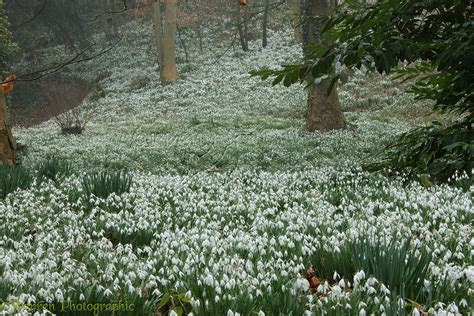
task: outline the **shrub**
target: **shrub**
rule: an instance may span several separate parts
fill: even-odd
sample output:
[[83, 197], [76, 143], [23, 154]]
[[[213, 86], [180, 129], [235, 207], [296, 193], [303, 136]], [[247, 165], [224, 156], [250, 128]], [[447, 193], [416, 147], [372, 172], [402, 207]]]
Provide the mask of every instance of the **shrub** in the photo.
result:
[[89, 101], [94, 102], [98, 101], [99, 99], [104, 98], [107, 94], [104, 88], [100, 84], [96, 84], [94, 89], [89, 93], [88, 97], [87, 97]]
[[145, 87], [150, 83], [151, 80], [152, 79], [147, 76], [137, 76], [131, 80], [130, 85], [131, 90], [137, 90], [141, 89]]
[[90, 118], [91, 114], [89, 111], [80, 108], [76, 108], [72, 110], [59, 115], [54, 118], [56, 124], [60, 127], [62, 134], [67, 135], [77, 135], [82, 134]]
[[13, 192], [18, 189], [26, 189], [31, 183], [31, 177], [28, 172], [24, 169], [20, 167], [11, 167], [0, 165], [0, 199], [5, 199], [8, 194]]
[[40, 182], [45, 179], [49, 179], [56, 182], [57, 181], [72, 174], [72, 166], [68, 162], [53, 158], [40, 163], [39, 166], [35, 169], [37, 169], [37, 176]]
[[114, 193], [118, 195], [125, 193], [130, 191], [132, 181], [132, 177], [128, 174], [119, 172], [115, 173], [108, 173], [102, 172], [97, 174], [85, 176], [82, 181], [82, 186], [85, 196], [88, 197], [93, 196], [106, 199], [110, 194]]

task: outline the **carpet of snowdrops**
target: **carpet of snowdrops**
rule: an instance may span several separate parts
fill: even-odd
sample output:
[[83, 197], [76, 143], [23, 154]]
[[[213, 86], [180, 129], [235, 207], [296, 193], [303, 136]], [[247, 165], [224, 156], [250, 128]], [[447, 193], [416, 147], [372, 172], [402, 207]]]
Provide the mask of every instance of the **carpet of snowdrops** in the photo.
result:
[[[472, 313], [474, 276], [472, 223], [474, 207], [471, 191], [445, 185], [427, 187], [400, 177], [391, 178], [361, 171], [361, 164], [376, 160], [382, 149], [393, 137], [414, 125], [410, 114], [427, 111], [389, 80], [380, 76], [369, 85], [360, 73], [340, 89], [340, 98], [351, 128], [326, 134], [304, 132], [305, 95], [302, 87], [280, 88], [248, 77], [248, 71], [298, 61], [302, 50], [292, 42], [290, 33], [272, 32], [269, 48], [262, 50], [255, 41], [247, 54], [228, 48], [229, 41], [216, 39], [218, 32], [207, 32], [203, 54], [193, 46], [189, 31], [189, 62], [179, 46], [179, 69], [182, 79], [175, 84], [161, 85], [155, 63], [151, 28], [137, 23], [123, 27], [124, 39], [111, 53], [89, 63], [76, 66], [70, 72], [101, 85], [103, 97], [86, 99], [82, 107], [92, 109], [93, 116], [82, 136], [62, 136], [52, 120], [34, 128], [14, 130], [18, 140], [28, 146], [21, 160], [26, 167], [55, 156], [70, 162], [76, 172], [58, 183], [49, 181], [10, 194], [0, 205], [0, 312], [74, 313], [86, 310], [107, 315], [104, 304], [118, 304], [116, 314], [159, 314], [158, 304], [171, 295], [166, 313], [174, 315], [184, 311], [199, 315], [367, 315], [423, 314], [454, 315]], [[91, 196], [87, 202], [73, 197], [81, 192], [81, 178], [98, 170], [126, 170], [133, 180], [130, 192], [101, 199]], [[320, 283], [314, 289], [307, 275], [311, 264]], [[395, 265], [399, 253], [404, 257]]]

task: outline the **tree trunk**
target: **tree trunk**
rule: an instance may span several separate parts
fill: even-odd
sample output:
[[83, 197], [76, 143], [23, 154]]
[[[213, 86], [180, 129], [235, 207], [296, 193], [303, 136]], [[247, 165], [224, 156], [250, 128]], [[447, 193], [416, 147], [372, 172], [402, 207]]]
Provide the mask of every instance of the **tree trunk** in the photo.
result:
[[176, 45], [177, 13], [177, 0], [165, 0], [165, 14], [164, 18], [165, 20], [164, 24], [162, 57], [163, 63], [161, 68], [160, 66], [161, 76], [161, 80], [164, 82], [170, 82], [178, 80], [179, 76], [177, 71], [176, 60]]
[[[348, 126], [340, 106], [336, 84], [328, 95], [328, 90], [332, 78], [330, 77], [317, 84], [316, 83], [311, 86], [308, 93], [308, 108], [306, 118], [306, 129], [309, 131], [319, 131], [324, 132], [337, 129], [344, 129]], [[328, 16], [332, 13], [332, 9], [335, 5], [335, 0], [304, 0], [303, 12], [305, 19], [303, 34], [303, 42], [305, 45], [310, 44], [318, 44], [323, 43], [328, 40], [321, 38], [320, 34], [324, 24], [310, 17], [323, 16]]]
[[[111, 16], [111, 23], [113, 32], [113, 36], [118, 36], [119, 32], [118, 26], [118, 17], [116, 16]], [[111, 12], [115, 12], [117, 10], [116, 8], [116, 4], [114, 0], [108, 0], [109, 6]]]
[[185, 55], [185, 62], [188, 63], [189, 63], [189, 55], [186, 43], [183, 39], [181, 35], [181, 31], [179, 28], [177, 31], [179, 41], [184, 51]]
[[294, 14], [293, 19], [293, 28], [294, 36], [295, 40], [299, 43], [303, 42], [301, 27], [301, 20], [300, 22], [301, 13], [300, 0], [292, 0], [291, 2], [293, 14]]
[[[8, 123], [6, 104], [5, 96], [2, 89], [0, 89], [0, 164], [4, 164], [11, 165], [15, 164], [16, 160], [16, 143], [14, 138], [11, 132], [11, 129]], [[2, 72], [1, 67], [0, 69], [0, 75]]]
[[163, 58], [162, 54], [163, 46], [163, 35], [161, 17], [161, 11], [160, 0], [154, 0], [153, 3], [153, 15], [152, 19], [153, 19], [155, 37], [155, 41], [157, 52], [157, 61], [161, 69], [163, 65]]
[[242, 15], [240, 5], [237, 8], [237, 27], [239, 35], [239, 38], [242, 50], [246, 53], [249, 49], [248, 44], [247, 32], [244, 28], [244, 23], [246, 27], [246, 21], [242, 21]]
[[101, 22], [102, 30], [107, 40], [110, 40], [112, 36], [110, 29], [109, 20], [112, 18], [108, 15], [111, 13], [108, 13], [110, 10], [109, 2], [103, 2], [102, 5], [102, 10], [103, 12], [101, 16]]
[[269, 14], [270, 10], [270, 0], [265, 0], [265, 7], [263, 16], [262, 27], [262, 46], [263, 48], [267, 47], [268, 43], [267, 33], [268, 21]]

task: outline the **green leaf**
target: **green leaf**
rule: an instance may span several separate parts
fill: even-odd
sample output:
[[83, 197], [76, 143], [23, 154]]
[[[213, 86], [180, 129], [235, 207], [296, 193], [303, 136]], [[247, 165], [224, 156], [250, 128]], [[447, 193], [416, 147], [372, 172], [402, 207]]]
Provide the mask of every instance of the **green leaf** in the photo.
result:
[[173, 311], [175, 311], [176, 312], [178, 316], [182, 316], [184, 311], [183, 308], [184, 307], [179, 306], [174, 308], [173, 307]]
[[163, 297], [159, 304], [157, 308], [159, 310], [166, 306], [166, 305], [170, 302], [171, 296], [170, 292], [167, 292]]
[[274, 86], [278, 84], [284, 79], [285, 75], [284, 73], [281, 73], [273, 80], [272, 85]]
[[433, 185], [429, 178], [429, 175], [425, 174], [421, 174], [420, 177], [421, 185], [426, 189], [427, 189], [433, 186]]

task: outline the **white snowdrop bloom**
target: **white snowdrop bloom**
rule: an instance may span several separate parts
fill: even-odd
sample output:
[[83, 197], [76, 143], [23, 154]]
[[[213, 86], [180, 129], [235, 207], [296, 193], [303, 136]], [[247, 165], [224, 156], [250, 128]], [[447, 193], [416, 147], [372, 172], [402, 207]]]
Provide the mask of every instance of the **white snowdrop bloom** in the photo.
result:
[[103, 294], [106, 296], [111, 296], [113, 294], [111, 290], [107, 288], [107, 290], [106, 288]]
[[416, 308], [414, 308], [412, 312], [412, 316], [420, 316], [420, 313], [418, 309]]
[[307, 279], [299, 278], [294, 282], [294, 286], [293, 286], [295, 290], [300, 291], [298, 290], [307, 291], [309, 289], [310, 285]]
[[265, 316], [265, 313], [263, 311], [259, 311], [258, 314], [258, 316]]
[[172, 316], [178, 316], [178, 315], [174, 310], [170, 310], [169, 314], [167, 315]]
[[333, 275], [333, 280], [335, 280], [335, 281], [339, 279], [340, 277], [340, 275], [335, 271]]
[[365, 309], [361, 309], [359, 312], [359, 316], [366, 316], [366, 312]]
[[400, 298], [399, 300], [398, 298], [398, 305], [400, 309], [404, 308], [405, 307], [405, 303], [404, 299]]
[[64, 299], [63, 293], [62, 293], [61, 289], [57, 289], [55, 295], [56, 300], [59, 301], [63, 301]]
[[338, 285], [340, 288], [345, 289], [346, 285], [346, 283], [343, 277], [338, 283]]
[[337, 297], [338, 296], [342, 294], [342, 289], [338, 285], [334, 285], [336, 286], [331, 287], [331, 294]]
[[220, 301], [220, 296], [218, 295], [216, 295], [214, 300], [216, 304], [217, 303]]
[[390, 290], [382, 283], [380, 286], [380, 288], [381, 292], [387, 295], [391, 294], [390, 293]]
[[372, 295], [376, 293], [377, 292], [375, 288], [371, 286], [370, 286], [367, 291], [368, 293], [368, 294]]
[[358, 286], [360, 283], [365, 277], [365, 275], [364, 271], [360, 270], [362, 271], [357, 272], [354, 276], [353, 279], [354, 287], [358, 287]]
[[83, 293], [81, 293], [79, 297], [80, 302], [81, 301], [84, 301], [85, 299], [85, 297]]
[[227, 312], [227, 316], [234, 316], [234, 312], [233, 311], [229, 309]]
[[474, 266], [471, 266], [467, 267], [464, 271], [465, 274], [468, 280], [472, 283], [474, 283]]
[[214, 284], [214, 280], [212, 276], [212, 274], [211, 276], [210, 274], [206, 276], [204, 282], [205, 284], [209, 286], [213, 286]]

